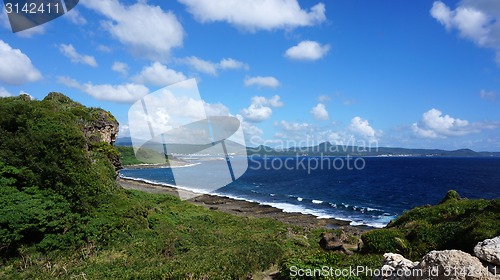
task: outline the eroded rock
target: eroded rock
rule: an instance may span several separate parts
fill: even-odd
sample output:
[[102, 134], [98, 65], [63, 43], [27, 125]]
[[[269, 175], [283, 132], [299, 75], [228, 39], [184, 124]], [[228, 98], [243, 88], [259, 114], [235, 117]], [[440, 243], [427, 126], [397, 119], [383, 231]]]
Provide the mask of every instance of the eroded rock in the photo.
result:
[[498, 266], [499, 264], [500, 266], [500, 236], [491, 239], [487, 239], [481, 242], [480, 242], [475, 246], [474, 251], [475, 256], [482, 260]]
[[413, 280], [451, 280], [476, 280], [499, 279], [489, 272], [487, 267], [483, 265], [479, 259], [469, 254], [459, 250], [445, 250], [443, 251], [432, 251], [423, 257], [421, 262], [415, 267], [414, 274], [410, 279]]

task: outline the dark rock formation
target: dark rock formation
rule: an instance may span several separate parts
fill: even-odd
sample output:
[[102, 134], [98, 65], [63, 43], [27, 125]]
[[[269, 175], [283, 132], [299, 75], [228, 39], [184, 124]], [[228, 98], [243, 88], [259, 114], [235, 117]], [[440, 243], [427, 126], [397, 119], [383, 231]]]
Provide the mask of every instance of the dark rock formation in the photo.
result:
[[354, 254], [348, 249], [347, 249], [343, 242], [333, 233], [329, 232], [321, 234], [321, 238], [319, 242], [320, 247], [325, 250], [332, 251], [338, 251], [348, 255]]

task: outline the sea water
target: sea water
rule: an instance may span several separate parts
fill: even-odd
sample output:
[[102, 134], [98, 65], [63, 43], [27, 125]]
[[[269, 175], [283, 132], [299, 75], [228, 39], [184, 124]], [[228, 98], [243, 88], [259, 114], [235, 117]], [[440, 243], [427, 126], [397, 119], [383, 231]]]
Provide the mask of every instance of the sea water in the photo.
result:
[[[234, 182], [214, 191], [205, 190], [203, 186], [208, 177], [218, 176], [221, 170], [227, 169], [226, 161], [200, 161], [176, 170], [193, 177], [193, 185], [180, 187], [202, 193], [207, 193], [255, 202], [276, 207], [287, 212], [297, 212], [311, 214], [321, 218], [334, 218], [351, 221], [351, 225], [366, 225], [383, 228], [389, 221], [406, 211], [416, 206], [439, 203], [449, 189], [456, 190], [462, 197], [491, 199], [500, 197], [500, 157], [468, 158], [442, 157], [365, 157], [355, 163], [356, 158], [350, 159], [350, 168], [346, 158], [341, 159], [346, 163], [342, 167], [338, 158], [335, 167], [332, 158], [300, 157], [233, 157], [232, 165], [248, 163], [249, 167], [245, 174]], [[123, 169], [119, 176], [163, 184], [176, 184], [170, 168], [157, 168], [155, 169]], [[287, 165], [282, 164], [287, 160]]]

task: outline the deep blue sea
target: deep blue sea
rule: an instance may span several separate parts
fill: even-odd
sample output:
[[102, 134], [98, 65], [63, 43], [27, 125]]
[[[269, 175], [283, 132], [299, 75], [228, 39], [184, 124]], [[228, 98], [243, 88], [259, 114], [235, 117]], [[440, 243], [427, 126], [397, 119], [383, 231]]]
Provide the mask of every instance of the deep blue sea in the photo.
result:
[[[248, 160], [249, 169], [241, 177], [232, 183], [211, 193], [270, 205], [291, 212], [309, 213], [321, 217], [327, 217], [348, 220], [354, 225], [384, 226], [392, 219], [403, 212], [416, 206], [439, 203], [449, 189], [455, 189], [462, 197], [473, 198], [500, 198], [500, 158], [456, 158], [434, 157], [366, 157], [359, 160], [354, 167], [354, 158], [350, 160], [350, 169], [344, 157], [344, 167], [339, 160], [334, 164], [331, 159], [308, 157], [275, 157], [259, 158], [253, 157], [249, 159], [240, 157], [231, 159], [233, 165], [243, 164]], [[226, 168], [226, 161], [202, 161], [191, 166], [179, 168], [175, 171], [193, 177], [192, 185], [182, 187], [205, 193], [210, 192], [203, 187], [210, 176], [217, 176], [219, 168]], [[175, 184], [170, 167], [156, 169], [126, 169], [121, 171], [121, 176], [165, 184]], [[317, 163], [322, 160], [325, 165], [314, 168], [306, 167]], [[279, 165], [287, 160], [287, 167]]]

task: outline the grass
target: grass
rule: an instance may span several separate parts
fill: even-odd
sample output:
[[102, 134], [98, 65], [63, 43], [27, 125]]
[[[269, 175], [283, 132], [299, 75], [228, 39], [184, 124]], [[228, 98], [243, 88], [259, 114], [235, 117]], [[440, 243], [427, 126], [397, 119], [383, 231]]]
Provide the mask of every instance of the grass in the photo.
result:
[[168, 195], [156, 195], [135, 191], [119, 190], [109, 198], [109, 202], [95, 211], [85, 226], [85, 236], [80, 237], [87, 241], [73, 250], [41, 252], [34, 245], [21, 248], [19, 257], [11, 259], [0, 268], [0, 278], [39, 279], [138, 279], [244, 279], [250, 275], [255, 275], [274, 267], [282, 268], [281, 275], [285, 277], [289, 272], [285, 269], [293, 265], [313, 266], [322, 264], [343, 267], [353, 263], [366, 263], [374, 268], [380, 265], [380, 256], [368, 255], [358, 255], [354, 257], [346, 257], [338, 253], [330, 253], [320, 250], [318, 243], [322, 229], [307, 229], [295, 227], [269, 219], [243, 218], [193, 205]]

